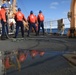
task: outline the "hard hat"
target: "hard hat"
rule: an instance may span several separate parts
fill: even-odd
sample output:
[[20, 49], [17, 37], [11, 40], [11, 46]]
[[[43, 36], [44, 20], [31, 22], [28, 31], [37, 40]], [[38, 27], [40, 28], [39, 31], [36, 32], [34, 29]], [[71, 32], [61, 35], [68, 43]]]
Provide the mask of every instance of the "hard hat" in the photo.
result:
[[39, 12], [40, 13], [42, 13], [41, 9]]
[[3, 8], [7, 8], [7, 5], [6, 4], [2, 4], [1, 8], [2, 7]]
[[30, 14], [33, 14], [33, 11], [30, 11]]
[[18, 11], [21, 11], [20, 7], [19, 9], [18, 7]]

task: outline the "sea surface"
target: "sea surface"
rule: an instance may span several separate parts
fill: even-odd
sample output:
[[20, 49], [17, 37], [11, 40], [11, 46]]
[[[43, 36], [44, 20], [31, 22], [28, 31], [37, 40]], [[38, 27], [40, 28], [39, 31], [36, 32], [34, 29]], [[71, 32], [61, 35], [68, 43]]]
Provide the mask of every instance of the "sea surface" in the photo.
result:
[[[58, 29], [56, 28], [51, 29], [47, 28], [49, 29], [45, 29], [45, 32], [50, 33], [58, 33]], [[69, 29], [70, 28], [65, 28], [64, 33], [64, 34], [68, 34], [67, 33]], [[42, 32], [42, 29], [41, 30]]]

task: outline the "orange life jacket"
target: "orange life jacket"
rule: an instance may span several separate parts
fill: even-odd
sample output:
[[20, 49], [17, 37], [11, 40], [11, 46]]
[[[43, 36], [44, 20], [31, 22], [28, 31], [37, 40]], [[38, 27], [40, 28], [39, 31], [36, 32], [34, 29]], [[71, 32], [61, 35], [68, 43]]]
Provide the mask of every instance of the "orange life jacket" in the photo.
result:
[[23, 21], [24, 16], [21, 12], [17, 12], [15, 16], [17, 21]]
[[0, 11], [0, 15], [1, 21], [2, 19], [5, 23], [6, 21], [6, 10], [2, 8]]
[[4, 65], [6, 69], [9, 69], [11, 65], [10, 64], [10, 58], [8, 57], [7, 56], [4, 60]]
[[31, 23], [35, 23], [36, 22], [36, 18], [35, 15], [31, 14], [28, 18], [28, 21]]
[[39, 54], [41, 56], [42, 56], [46, 53], [44, 51], [40, 51]]
[[33, 58], [39, 53], [35, 50], [31, 50], [30, 53], [31, 57]]
[[27, 55], [23, 53], [22, 52], [19, 56], [19, 61], [22, 62], [26, 60]]
[[41, 12], [38, 16], [39, 21], [44, 21], [44, 16]]

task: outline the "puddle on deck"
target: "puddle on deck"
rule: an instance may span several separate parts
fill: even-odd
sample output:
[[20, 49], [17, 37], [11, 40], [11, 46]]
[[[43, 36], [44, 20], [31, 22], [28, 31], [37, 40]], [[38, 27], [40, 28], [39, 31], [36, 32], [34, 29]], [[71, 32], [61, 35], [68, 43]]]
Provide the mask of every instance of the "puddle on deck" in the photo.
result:
[[3, 70], [5, 74], [5, 75], [9, 75], [8, 74], [13, 72], [14, 71], [20, 71], [25, 68], [29, 68], [28, 67], [37, 65], [42, 64], [48, 60], [50, 60], [54, 58], [56, 58], [56, 56], [60, 55], [66, 52], [62, 52], [54, 51], [53, 52], [51, 51], [47, 52], [49, 51], [39, 50], [29, 50], [19, 49], [21, 50], [11, 51], [13, 52], [9, 51], [4, 51], [2, 54], [3, 58], [2, 59], [2, 64], [4, 67], [3, 66], [4, 70]]

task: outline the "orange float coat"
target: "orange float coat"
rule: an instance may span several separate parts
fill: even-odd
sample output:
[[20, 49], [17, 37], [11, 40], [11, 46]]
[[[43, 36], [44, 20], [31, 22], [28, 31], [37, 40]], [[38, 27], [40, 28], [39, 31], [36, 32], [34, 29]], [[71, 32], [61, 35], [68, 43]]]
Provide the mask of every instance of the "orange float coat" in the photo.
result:
[[5, 23], [6, 21], [6, 11], [3, 7], [0, 11], [0, 19], [4, 21]]

